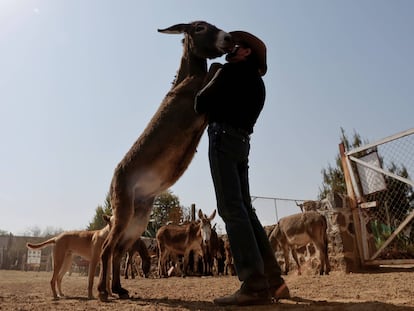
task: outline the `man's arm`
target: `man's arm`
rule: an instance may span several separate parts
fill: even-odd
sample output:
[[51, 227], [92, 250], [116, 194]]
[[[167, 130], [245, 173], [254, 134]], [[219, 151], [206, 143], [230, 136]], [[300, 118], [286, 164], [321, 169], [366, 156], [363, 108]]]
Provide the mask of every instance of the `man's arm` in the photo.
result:
[[206, 98], [210, 90], [210, 89], [214, 88], [214, 85], [216, 81], [220, 74], [223, 65], [219, 63], [213, 63], [210, 67], [210, 68], [205, 80], [205, 85], [196, 95], [194, 108], [197, 113], [205, 113], [207, 110], [207, 102]]

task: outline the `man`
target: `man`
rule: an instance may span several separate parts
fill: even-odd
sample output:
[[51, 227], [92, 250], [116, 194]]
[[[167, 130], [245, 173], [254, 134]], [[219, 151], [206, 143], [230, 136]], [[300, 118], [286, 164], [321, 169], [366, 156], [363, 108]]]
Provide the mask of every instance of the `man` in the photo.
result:
[[231, 34], [236, 44], [232, 52], [226, 56], [227, 63], [220, 68], [210, 82], [198, 93], [195, 103], [195, 109], [197, 113], [204, 113], [208, 115], [209, 157], [211, 173], [215, 189], [218, 211], [225, 224], [238, 277], [242, 283], [241, 288], [232, 295], [214, 299], [214, 303], [220, 305], [255, 305], [272, 303], [272, 299], [289, 298], [289, 291], [281, 275], [281, 270], [277, 262], [264, 229], [257, 217], [251, 203], [248, 174], [248, 159], [250, 147], [250, 137], [265, 100], [265, 86], [261, 77], [267, 72], [266, 55], [266, 46], [259, 38], [247, 32], [234, 30]]

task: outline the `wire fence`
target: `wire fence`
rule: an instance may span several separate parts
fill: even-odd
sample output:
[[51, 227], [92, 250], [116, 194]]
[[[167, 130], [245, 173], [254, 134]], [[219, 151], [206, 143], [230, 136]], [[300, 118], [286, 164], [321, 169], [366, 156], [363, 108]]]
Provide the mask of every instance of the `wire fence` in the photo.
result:
[[413, 190], [414, 184], [413, 180], [414, 172], [414, 128], [410, 130], [391, 136], [377, 142], [346, 152], [350, 165], [354, 191], [359, 202], [359, 212], [361, 224], [363, 255], [365, 261], [398, 260], [414, 260], [414, 194]]
[[309, 200], [301, 199], [296, 199], [280, 198], [272, 197], [256, 196], [252, 196], [252, 204], [256, 211], [257, 216], [264, 226], [276, 224], [280, 218], [297, 213], [301, 212], [299, 204]]

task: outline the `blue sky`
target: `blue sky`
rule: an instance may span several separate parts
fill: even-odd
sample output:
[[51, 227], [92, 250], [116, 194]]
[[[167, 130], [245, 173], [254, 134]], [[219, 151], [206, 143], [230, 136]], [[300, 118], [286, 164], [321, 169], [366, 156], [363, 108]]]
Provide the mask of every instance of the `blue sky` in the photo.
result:
[[[227, 31], [246, 30], [262, 38], [268, 49], [268, 72], [264, 78], [267, 90], [266, 104], [253, 133], [250, 166], [251, 193], [255, 196], [301, 199], [316, 199], [321, 182], [321, 169], [333, 163], [337, 153], [341, 126], [351, 136], [354, 130], [371, 142], [413, 127], [414, 103], [414, 2], [409, 0], [289, 1], [209, 1], [208, 5], [198, 1], [54, 0], [0, 0], [0, 204], [1, 208], [0, 229], [20, 235], [36, 226], [40, 228], [84, 229], [93, 217], [96, 207], [104, 202], [114, 169], [144, 128], [171, 86], [182, 53], [181, 36], [161, 34], [156, 31], [177, 23], [205, 20]], [[184, 206], [195, 205], [209, 215], [215, 208], [215, 197], [208, 166], [206, 134], [204, 135], [194, 159], [186, 173], [171, 189]], [[275, 207], [271, 200], [257, 206], [259, 217], [264, 224], [275, 223]], [[297, 206], [278, 206], [278, 217], [298, 212]], [[215, 221], [223, 227], [217, 215]]]

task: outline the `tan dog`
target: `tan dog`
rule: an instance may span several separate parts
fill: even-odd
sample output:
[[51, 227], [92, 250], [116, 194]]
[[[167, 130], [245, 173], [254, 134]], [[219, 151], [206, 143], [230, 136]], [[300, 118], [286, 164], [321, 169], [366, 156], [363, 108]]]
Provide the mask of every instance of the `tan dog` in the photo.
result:
[[[108, 223], [102, 230], [86, 231], [72, 231], [64, 232], [57, 236], [38, 244], [27, 243], [27, 247], [33, 249], [39, 249], [54, 244], [53, 257], [54, 269], [52, 278], [50, 283], [54, 298], [57, 299], [64, 296], [61, 287], [62, 278], [70, 268], [72, 263], [73, 255], [78, 255], [89, 261], [88, 282], [88, 298], [93, 300], [93, 283], [95, 274], [95, 270], [100, 258], [103, 243], [108, 235], [110, 228], [110, 216], [104, 215], [104, 220]], [[58, 290], [58, 296], [56, 290], [56, 285]]]

